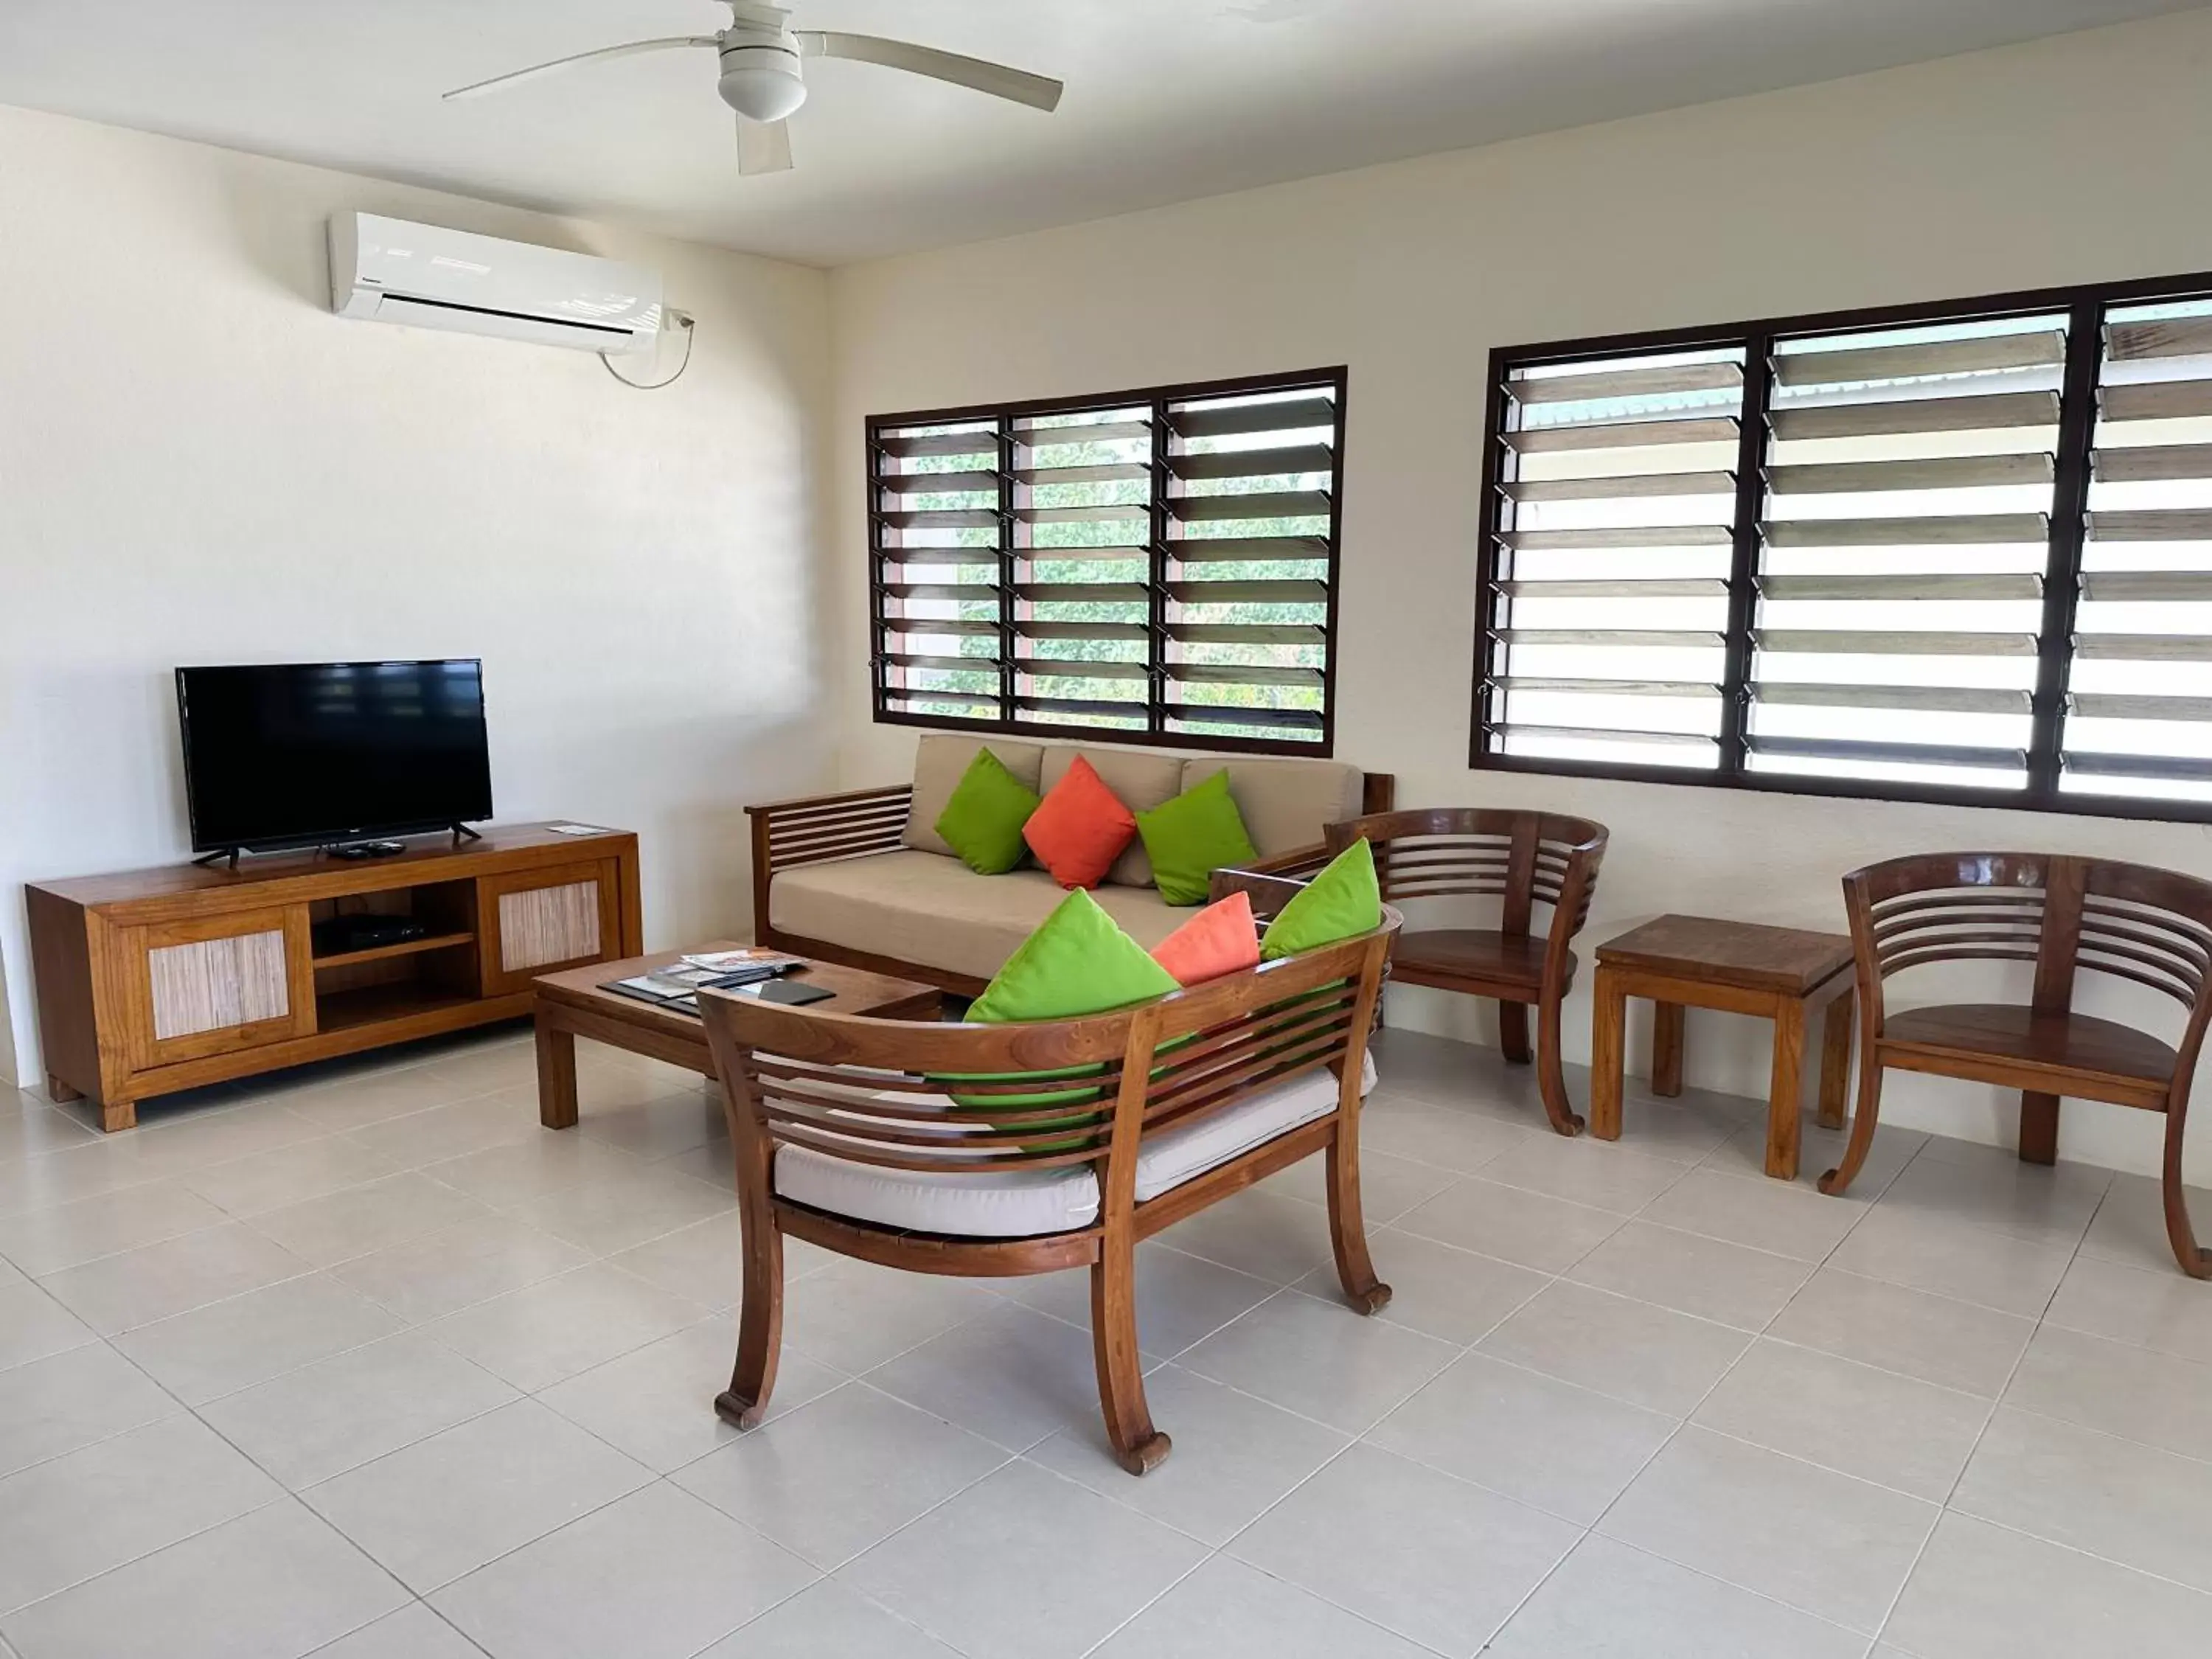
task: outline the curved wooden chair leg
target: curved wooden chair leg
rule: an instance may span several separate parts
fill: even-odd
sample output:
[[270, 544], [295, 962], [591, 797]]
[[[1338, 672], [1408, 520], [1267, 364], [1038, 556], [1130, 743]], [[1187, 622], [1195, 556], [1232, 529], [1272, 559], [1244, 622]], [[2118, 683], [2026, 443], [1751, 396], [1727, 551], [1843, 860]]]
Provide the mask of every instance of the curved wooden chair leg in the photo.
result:
[[730, 1389], [715, 1398], [716, 1414], [744, 1431], [757, 1427], [764, 1416], [774, 1389], [780, 1357], [783, 1285], [781, 1237], [771, 1217], [756, 1224], [748, 1217], [738, 1346]]
[[1565, 1088], [1560, 1051], [1558, 1001], [1547, 1000], [1539, 1010], [1537, 1037], [1538, 1053], [1537, 1061], [1540, 1091], [1547, 1116], [1553, 1129], [1562, 1136], [1573, 1137], [1584, 1127], [1584, 1118], [1574, 1112]]
[[1863, 1054], [1857, 1100], [1842, 1163], [1821, 1175], [1817, 1183], [1820, 1192], [1832, 1196], [1842, 1194], [1858, 1173], [1867, 1156], [1878, 1121], [1882, 1068], [1869, 1054]]
[[2197, 1279], [2212, 1278], [2212, 1252], [2200, 1248], [2196, 1241], [2187, 1206], [2182, 1170], [2183, 1143], [2187, 1107], [2186, 1097], [2168, 1106], [2162, 1185], [2166, 1224], [2170, 1243], [2182, 1271]]
[[1153, 1427], [1146, 1400], [1137, 1333], [1133, 1255], [1127, 1237], [1106, 1244], [1091, 1268], [1091, 1316], [1097, 1374], [1105, 1426], [1117, 1461], [1129, 1474], [1142, 1476], [1164, 1460], [1171, 1449], [1170, 1438]]
[[1505, 1060], [1511, 1064], [1528, 1064], [1532, 1058], [1528, 1030], [1528, 1009], [1526, 1004], [1502, 1001], [1499, 1005], [1500, 1046]]
[[1326, 1150], [1326, 1179], [1332, 1247], [1342, 1290], [1352, 1306], [1364, 1315], [1374, 1315], [1389, 1304], [1393, 1295], [1391, 1287], [1379, 1279], [1373, 1265], [1365, 1233], [1359, 1183], [1357, 1138], [1340, 1128]]

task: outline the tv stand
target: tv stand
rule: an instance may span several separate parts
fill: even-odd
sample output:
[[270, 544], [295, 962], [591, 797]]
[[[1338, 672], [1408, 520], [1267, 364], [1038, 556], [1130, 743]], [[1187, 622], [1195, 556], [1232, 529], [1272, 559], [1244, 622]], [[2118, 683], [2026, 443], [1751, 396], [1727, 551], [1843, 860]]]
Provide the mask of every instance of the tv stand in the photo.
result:
[[[269, 854], [239, 866], [191, 864], [32, 885], [26, 889], [40, 1032], [50, 1090], [58, 1099], [93, 1098], [108, 1131], [132, 1127], [141, 1099], [531, 1014], [536, 975], [642, 954], [637, 837], [623, 830], [572, 836], [540, 823], [410, 838], [396, 854], [361, 861], [334, 860], [313, 851]], [[407, 937], [363, 948], [316, 954], [313, 924], [362, 913], [408, 920]]]

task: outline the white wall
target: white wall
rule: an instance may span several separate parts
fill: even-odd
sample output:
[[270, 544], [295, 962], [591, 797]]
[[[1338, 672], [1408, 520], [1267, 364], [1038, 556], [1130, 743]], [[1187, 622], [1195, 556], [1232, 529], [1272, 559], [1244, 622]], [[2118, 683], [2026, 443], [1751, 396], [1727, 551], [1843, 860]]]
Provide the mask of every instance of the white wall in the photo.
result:
[[[1960, 845], [2079, 849], [2212, 874], [2212, 843], [2203, 828], [1469, 772], [1467, 767], [1477, 497], [1486, 354], [1499, 344], [2211, 269], [2212, 13], [2194, 15], [1205, 201], [1088, 226], [846, 269], [834, 274], [839, 674], [848, 784], [902, 775], [912, 734], [870, 724], [866, 692], [860, 423], [866, 414], [1345, 363], [1351, 367], [1338, 753], [1397, 777], [1401, 803], [1541, 804], [1605, 821], [1615, 832], [1588, 940], [1671, 909], [1840, 930], [1839, 872], [1891, 854]], [[1890, 1084], [1885, 1118], [2003, 1141], [2014, 1119], [1994, 1091], [1902, 1078]], [[1744, 1019], [1692, 1016], [1691, 1080], [1763, 1096], [1765, 1036]], [[2069, 1103], [2061, 1143], [2067, 1156], [2150, 1169], [2161, 1126], [2149, 1116]], [[1466, 1004], [1404, 992], [1399, 1016], [1442, 1029], [1473, 1029]], [[1569, 1056], [1588, 1056], [1587, 982], [1568, 1017]], [[2212, 1173], [2212, 1132], [2203, 1132], [2191, 1167]]]
[[[188, 851], [170, 670], [179, 663], [480, 655], [485, 661], [495, 799], [502, 820], [568, 815], [635, 829], [642, 836], [646, 933], [655, 945], [749, 926], [741, 804], [824, 783], [830, 744], [817, 580], [823, 501], [817, 470], [827, 386], [827, 281], [820, 271], [521, 213], [400, 186], [3, 107], [0, 112], [0, 944], [21, 1079], [40, 1078], [19, 883], [175, 860]], [[697, 315], [696, 361], [671, 391], [627, 391], [589, 354], [340, 320], [329, 313], [324, 224], [331, 212], [359, 209], [625, 258], [660, 269], [671, 303]]]

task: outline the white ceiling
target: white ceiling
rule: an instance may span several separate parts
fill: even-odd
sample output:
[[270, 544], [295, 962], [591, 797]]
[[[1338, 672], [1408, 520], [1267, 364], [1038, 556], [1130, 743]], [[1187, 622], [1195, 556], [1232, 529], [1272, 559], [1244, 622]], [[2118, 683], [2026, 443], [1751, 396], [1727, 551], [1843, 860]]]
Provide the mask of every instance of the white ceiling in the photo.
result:
[[748, 179], [736, 175], [732, 118], [715, 97], [711, 53], [670, 52], [598, 65], [478, 101], [441, 105], [440, 91], [514, 67], [629, 39], [714, 32], [729, 16], [714, 0], [0, 0], [0, 100], [825, 264], [1008, 234], [1393, 159], [1802, 82], [2198, 6], [2204, 0], [795, 0], [796, 24], [899, 36], [1061, 76], [1069, 92], [1054, 116], [864, 64], [811, 64], [809, 105], [794, 121], [795, 173]]

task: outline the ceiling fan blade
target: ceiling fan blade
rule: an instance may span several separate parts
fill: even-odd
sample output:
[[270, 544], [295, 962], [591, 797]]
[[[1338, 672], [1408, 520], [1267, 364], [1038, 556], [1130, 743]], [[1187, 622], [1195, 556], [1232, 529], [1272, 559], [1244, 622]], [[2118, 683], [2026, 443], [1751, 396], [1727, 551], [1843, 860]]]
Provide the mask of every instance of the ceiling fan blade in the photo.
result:
[[793, 155], [787, 121], [760, 123], [739, 115], [737, 121], [740, 175], [750, 176], [788, 171], [793, 167]]
[[481, 95], [582, 64], [668, 49], [719, 46], [716, 37], [666, 37], [629, 43], [574, 54], [453, 89], [442, 94], [444, 100], [450, 100]]
[[866, 62], [935, 78], [1049, 112], [1056, 108], [1065, 89], [1061, 82], [994, 63], [915, 44], [843, 32], [801, 30], [793, 32], [804, 55]]

